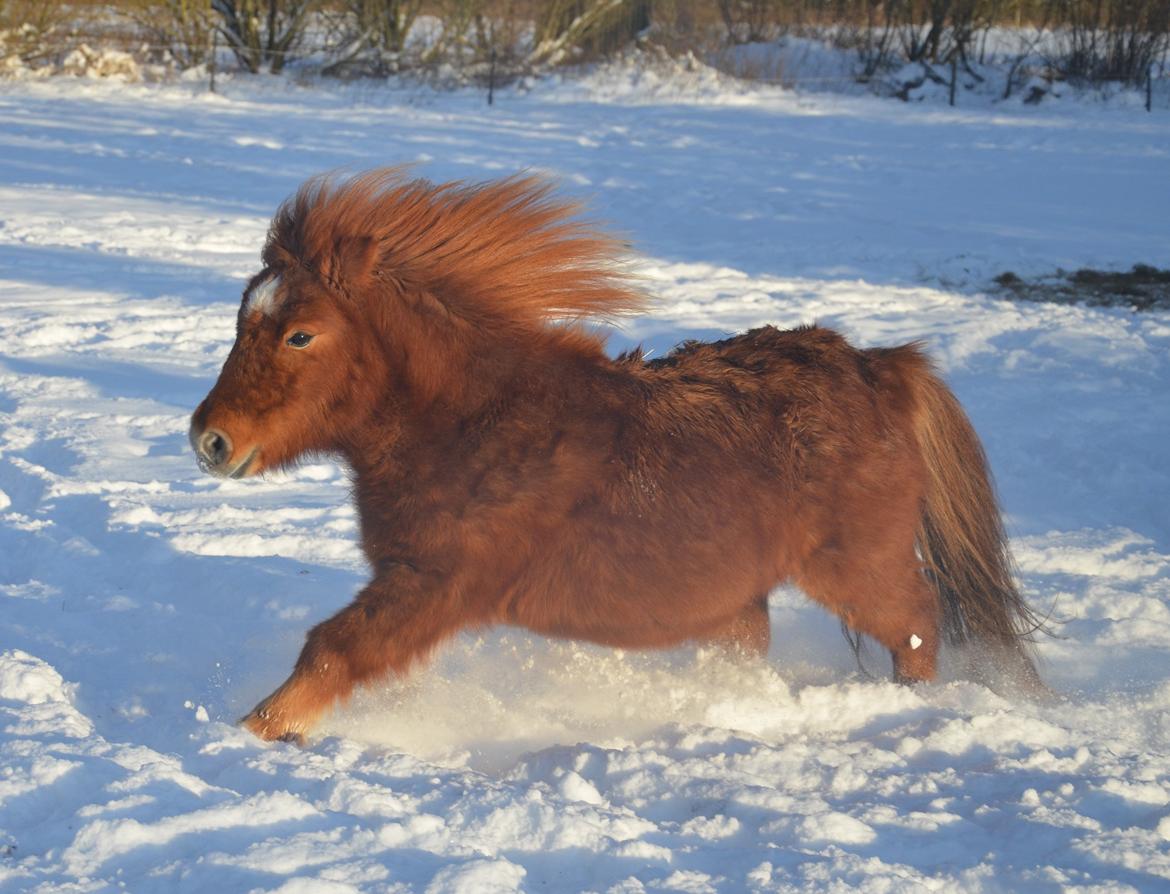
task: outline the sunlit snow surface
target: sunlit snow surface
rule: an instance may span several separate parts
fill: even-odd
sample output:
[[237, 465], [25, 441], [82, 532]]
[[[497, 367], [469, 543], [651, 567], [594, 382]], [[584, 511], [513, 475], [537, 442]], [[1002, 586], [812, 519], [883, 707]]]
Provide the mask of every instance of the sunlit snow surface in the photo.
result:
[[[490, 110], [479, 94], [237, 81], [213, 97], [199, 84], [142, 88], [64, 80], [0, 84], [0, 891], [165, 891], [1159, 891], [1170, 884], [1170, 315], [1004, 302], [984, 293], [995, 274], [1170, 263], [1170, 117], [1111, 104], [958, 108], [747, 90], [706, 78], [677, 83], [621, 71], [501, 96]], [[410, 680], [368, 689], [306, 748], [262, 745], [232, 723], [286, 675], [308, 626], [345, 604], [364, 579], [345, 471], [324, 460], [264, 481], [219, 482], [200, 475], [186, 445], [187, 416], [211, 384], [232, 340], [235, 308], [276, 204], [310, 173], [403, 162], [434, 179], [485, 179], [529, 167], [550, 173], [644, 252], [640, 271], [661, 302], [610, 340], [615, 350], [642, 342], [660, 355], [683, 338], [720, 336], [755, 324], [823, 321], [865, 345], [923, 339], [971, 413], [996, 470], [1026, 593], [1060, 635], [1040, 643], [1045, 675], [1061, 697], [1045, 705], [1014, 702], [966, 681], [903, 689], [884, 681], [889, 660], [872, 648], [860, 673], [834, 622], [789, 589], [772, 596], [775, 643], [768, 664], [737, 664], [699, 649], [644, 656], [496, 631], [459, 638]]]

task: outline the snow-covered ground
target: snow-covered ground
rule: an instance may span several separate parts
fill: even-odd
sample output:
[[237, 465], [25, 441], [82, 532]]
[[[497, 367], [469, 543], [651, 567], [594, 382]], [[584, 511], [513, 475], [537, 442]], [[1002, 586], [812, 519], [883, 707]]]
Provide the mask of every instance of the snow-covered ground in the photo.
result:
[[[0, 891], [13, 891], [1011, 891], [1170, 891], [1170, 315], [1002, 301], [983, 292], [995, 274], [1170, 263], [1170, 117], [1113, 104], [1001, 105], [972, 110], [742, 88], [707, 75], [684, 83], [621, 71], [501, 95], [491, 109], [478, 93], [433, 94], [360, 85], [227, 82], [220, 96], [193, 85], [138, 87], [61, 79], [0, 85]], [[552, 173], [644, 251], [643, 271], [661, 303], [613, 337], [614, 349], [641, 341], [661, 353], [681, 339], [819, 319], [866, 345], [924, 339], [968, 408], [992, 456], [1026, 593], [1059, 634], [1040, 643], [1044, 675], [1062, 697], [1049, 704], [1018, 703], [958, 680], [910, 689], [884, 682], [889, 660], [872, 649], [861, 674], [834, 622], [792, 590], [772, 596], [775, 643], [768, 664], [738, 664], [702, 650], [630, 655], [503, 630], [457, 640], [410, 680], [375, 686], [334, 717], [308, 748], [261, 744], [232, 723], [286, 675], [309, 625], [345, 604], [364, 578], [344, 471], [325, 461], [264, 481], [212, 481], [197, 471], [185, 439], [188, 415], [212, 382], [233, 338], [235, 305], [277, 203], [308, 175], [340, 165], [358, 169], [410, 160], [432, 179], [484, 179], [530, 167]]]

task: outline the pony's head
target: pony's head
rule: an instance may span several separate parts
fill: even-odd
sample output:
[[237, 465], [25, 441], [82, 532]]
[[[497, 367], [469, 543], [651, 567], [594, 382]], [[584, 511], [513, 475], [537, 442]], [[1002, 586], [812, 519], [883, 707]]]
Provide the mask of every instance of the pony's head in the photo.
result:
[[352, 427], [360, 413], [369, 411], [369, 397], [353, 378], [357, 367], [373, 380], [378, 377], [379, 356], [353, 318], [353, 311], [312, 274], [296, 267], [266, 268], [246, 288], [238, 317], [236, 341], [212, 390], [193, 415], [189, 438], [202, 468], [216, 475], [238, 478], [295, 461], [301, 454], [339, 449], [338, 434]]
[[409, 179], [392, 168], [342, 180], [320, 177], [308, 182], [276, 212], [263, 253], [264, 268], [247, 284], [238, 315], [236, 340], [215, 386], [193, 415], [189, 438], [203, 468], [217, 475], [239, 478], [293, 462], [307, 452], [344, 452], [365, 421], [411, 410], [418, 411], [475, 385], [477, 363], [494, 351], [523, 355], [518, 338], [530, 344], [556, 320], [613, 316], [637, 308], [643, 297], [626, 282], [616, 260], [622, 252], [618, 243], [573, 219], [574, 205], [549, 199], [549, 185], [533, 178], [513, 178], [481, 185], [442, 184]]

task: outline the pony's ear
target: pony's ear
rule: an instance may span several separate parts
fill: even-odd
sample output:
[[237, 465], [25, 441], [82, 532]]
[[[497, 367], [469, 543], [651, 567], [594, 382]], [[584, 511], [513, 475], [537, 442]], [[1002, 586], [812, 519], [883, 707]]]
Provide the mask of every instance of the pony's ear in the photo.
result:
[[326, 260], [327, 268], [320, 272], [331, 282], [343, 290], [359, 290], [369, 282], [374, 273], [378, 258], [378, 241], [371, 236], [347, 236], [336, 240], [333, 251]]

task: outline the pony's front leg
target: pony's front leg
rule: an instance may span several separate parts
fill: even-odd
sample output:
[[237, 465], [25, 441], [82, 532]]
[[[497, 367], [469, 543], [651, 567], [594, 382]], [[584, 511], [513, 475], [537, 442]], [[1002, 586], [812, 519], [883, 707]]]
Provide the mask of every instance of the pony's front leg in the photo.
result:
[[347, 698], [357, 684], [389, 672], [404, 673], [415, 660], [426, 655], [436, 644], [468, 624], [467, 616], [450, 590], [433, 581], [428, 583], [419, 574], [400, 572], [373, 580], [348, 607], [309, 631], [305, 645], [288, 680], [253, 709], [241, 722], [263, 740], [301, 741], [334, 702]]

